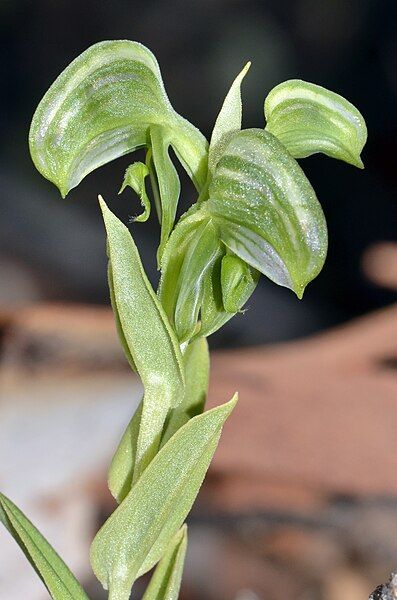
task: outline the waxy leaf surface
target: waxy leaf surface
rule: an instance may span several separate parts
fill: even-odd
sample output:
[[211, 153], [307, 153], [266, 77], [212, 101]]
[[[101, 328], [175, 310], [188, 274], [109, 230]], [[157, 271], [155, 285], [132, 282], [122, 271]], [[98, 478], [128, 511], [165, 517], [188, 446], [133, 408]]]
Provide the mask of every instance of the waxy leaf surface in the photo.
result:
[[[185, 377], [185, 389], [183, 399], [176, 407], [171, 409], [165, 422], [161, 438], [161, 447], [165, 444], [176, 431], [190, 419], [203, 411], [208, 389], [209, 371], [209, 353], [206, 338], [198, 338], [187, 346], [182, 354]], [[112, 460], [108, 476], [108, 485], [112, 494], [119, 503], [123, 500], [131, 489], [135, 464], [137, 444], [143, 403], [141, 402], [126, 429]]]
[[169, 545], [163, 557], [157, 566], [142, 599], [143, 600], [177, 600], [179, 595], [187, 544], [187, 527], [184, 525]]
[[201, 485], [217, 445], [223, 425], [236, 403], [236, 397], [230, 402], [193, 418], [175, 433], [157, 454], [134, 485], [127, 496], [99, 531], [94, 540], [91, 550], [91, 563], [96, 576], [115, 598], [128, 599], [131, 587], [137, 577], [151, 569], [164, 554], [169, 543], [183, 523], [192, 505]]
[[53, 600], [90, 600], [80, 584], [63, 561], [43, 536], [21, 511], [4, 495], [0, 493], [0, 520], [18, 544], [48, 590]]
[[136, 461], [136, 454], [143, 404], [143, 399], [139, 405], [125, 430], [114, 455], [112, 459], [108, 474], [108, 486], [111, 493], [118, 503], [122, 502], [129, 492], [132, 486]]
[[342, 160], [363, 169], [363, 165], [360, 155], [367, 139], [367, 130], [364, 119], [359, 111], [343, 97], [320, 86], [300, 80], [290, 80], [276, 86], [269, 94], [265, 101], [265, 115], [267, 122], [266, 129], [278, 138], [295, 158], [303, 158], [315, 153], [321, 152], [331, 157]]
[[105, 225], [108, 238], [108, 250], [111, 269], [114, 302], [117, 308], [116, 318], [119, 322], [125, 342], [144, 386], [144, 398], [135, 458], [134, 477], [138, 477], [156, 453], [158, 449], [165, 420], [170, 408], [175, 406], [182, 400], [184, 391], [184, 377], [182, 359], [178, 342], [169, 324], [165, 313], [147, 278], [140, 260], [138, 251], [128, 230], [121, 222], [107, 207], [104, 201], [100, 200]]
[[185, 349], [183, 353], [183, 359], [185, 371], [185, 391], [183, 401], [177, 406], [171, 410], [166, 422], [161, 442], [163, 446], [180, 427], [186, 423], [193, 417], [199, 414], [204, 410], [208, 389], [209, 381], [210, 359], [208, 346], [208, 342], [204, 337], [200, 337], [191, 342]]

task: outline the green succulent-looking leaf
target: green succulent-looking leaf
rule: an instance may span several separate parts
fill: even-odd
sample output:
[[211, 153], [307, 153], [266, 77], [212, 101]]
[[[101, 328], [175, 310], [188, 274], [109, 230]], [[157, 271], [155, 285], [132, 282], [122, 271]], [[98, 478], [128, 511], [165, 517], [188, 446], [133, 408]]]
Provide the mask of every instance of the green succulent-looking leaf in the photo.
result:
[[[209, 357], [208, 344], [205, 338], [199, 338], [185, 347], [183, 354], [183, 361], [185, 377], [185, 389], [183, 399], [177, 406], [171, 409], [164, 424], [160, 446], [164, 445], [190, 418], [199, 414], [203, 411], [208, 390], [209, 372]], [[142, 409], [142, 402], [141, 402], [126, 429], [112, 460], [108, 475], [108, 485], [112, 494], [119, 503], [124, 499], [130, 490], [132, 485], [135, 466], [136, 452]]]
[[121, 222], [107, 207], [104, 201], [100, 199], [101, 207], [108, 239], [108, 250], [111, 267], [112, 294], [116, 312], [116, 321], [122, 333], [122, 340], [128, 349], [128, 353], [140, 376], [144, 387], [144, 398], [135, 458], [134, 477], [138, 477], [156, 453], [158, 449], [165, 420], [170, 409], [175, 406], [182, 400], [184, 391], [184, 375], [182, 358], [178, 342], [161, 305], [152, 289], [141, 263], [138, 251], [128, 230]]
[[95, 537], [91, 549], [91, 563], [95, 574], [104, 587], [110, 591], [109, 597], [124, 600], [128, 599], [132, 585], [136, 578], [151, 569], [163, 556], [170, 541], [181, 526], [190, 510], [201, 485], [219, 440], [223, 424], [235, 406], [236, 397], [228, 403], [192, 418], [173, 435], [152, 460], [124, 500], [106, 522]]
[[185, 524], [179, 531], [169, 545], [163, 557], [157, 566], [142, 599], [143, 600], [177, 600], [179, 593], [181, 582], [187, 545], [187, 528]]
[[295, 158], [304, 158], [314, 153], [321, 152], [327, 155], [344, 161], [363, 169], [363, 165], [360, 155], [367, 139], [367, 129], [364, 119], [359, 111], [349, 102], [341, 96], [320, 86], [300, 80], [290, 80], [276, 86], [269, 94], [265, 101], [265, 115], [267, 122], [266, 129], [278, 138]]
[[145, 179], [149, 174], [149, 169], [147, 165], [141, 162], [135, 162], [127, 168], [122, 185], [120, 189], [119, 194], [123, 192], [127, 186], [131, 187], [139, 196], [145, 212], [134, 218], [134, 221], [139, 222], [144, 222], [150, 217], [151, 207], [150, 201], [146, 192], [145, 183]]
[[108, 486], [111, 493], [118, 503], [122, 502], [131, 489], [134, 477], [134, 472], [136, 464], [136, 453], [143, 405], [143, 401], [141, 401], [126, 428], [112, 459], [108, 474]]
[[0, 520], [18, 544], [54, 600], [90, 600], [77, 580], [63, 561], [43, 536], [21, 511], [7, 497], [0, 493]]
[[59, 76], [44, 96], [33, 117], [29, 138], [31, 155], [38, 170], [58, 187], [64, 196], [90, 172], [116, 158], [131, 152], [138, 148], [150, 145], [150, 126], [166, 126], [172, 134], [170, 142], [182, 164], [199, 189], [206, 180], [207, 142], [199, 131], [172, 108], [165, 91], [157, 61], [151, 52], [141, 44], [126, 40], [98, 42], [78, 56]]
[[123, 328], [119, 314], [115, 296], [113, 278], [113, 274], [110, 259], [108, 262], [108, 282], [110, 298], [115, 321], [116, 329], [118, 336], [126, 358], [132, 370], [136, 372], [136, 366], [126, 339], [123, 330]]

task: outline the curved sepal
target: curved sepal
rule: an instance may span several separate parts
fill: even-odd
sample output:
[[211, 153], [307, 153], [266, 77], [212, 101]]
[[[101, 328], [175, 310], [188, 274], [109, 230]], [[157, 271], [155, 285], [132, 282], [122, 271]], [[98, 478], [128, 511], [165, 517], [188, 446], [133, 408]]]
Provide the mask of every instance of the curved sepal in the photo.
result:
[[215, 123], [210, 142], [208, 164], [210, 173], [214, 170], [216, 164], [222, 153], [230, 134], [241, 129], [242, 115], [241, 84], [252, 63], [248, 62], [232, 83], [230, 90], [227, 94], [221, 109]]
[[[292, 289], [301, 298], [306, 285], [321, 271], [327, 251], [327, 229], [322, 209], [310, 184], [297, 162], [273, 135], [263, 130], [252, 129], [235, 132], [230, 138], [216, 167], [208, 190], [209, 199], [190, 211], [177, 225], [167, 244], [162, 265], [162, 276], [159, 292], [162, 303], [177, 332], [179, 339], [184, 341], [198, 335], [210, 335], [241, 309], [256, 287], [260, 272], [279, 285]], [[208, 234], [206, 241], [199, 241], [205, 230]], [[197, 324], [199, 312], [201, 322]]]
[[125, 40], [101, 42], [92, 46], [75, 59], [59, 76], [42, 99], [33, 117], [29, 137], [31, 156], [38, 170], [58, 187], [63, 197], [90, 172], [116, 158], [148, 144], [149, 126], [158, 124], [169, 126], [173, 133], [172, 144], [183, 165], [198, 187], [204, 184], [206, 178], [207, 142], [198, 130], [174, 111], [165, 92], [158, 63], [152, 53], [140, 43]]
[[364, 119], [359, 111], [349, 102], [341, 96], [320, 86], [300, 80], [289, 80], [278, 85], [270, 92], [265, 101], [265, 115], [267, 122], [266, 129], [278, 138], [295, 158], [302, 158], [320, 152], [363, 169], [363, 165], [360, 155], [367, 139], [367, 129]]
[[301, 298], [305, 287], [320, 271], [325, 259], [327, 247], [327, 231], [323, 212], [312, 187], [298, 164], [279, 141], [269, 132], [257, 129], [251, 129], [234, 133], [217, 165], [209, 190], [209, 198], [206, 209], [216, 221], [222, 242], [237, 256], [278, 284], [292, 289]]

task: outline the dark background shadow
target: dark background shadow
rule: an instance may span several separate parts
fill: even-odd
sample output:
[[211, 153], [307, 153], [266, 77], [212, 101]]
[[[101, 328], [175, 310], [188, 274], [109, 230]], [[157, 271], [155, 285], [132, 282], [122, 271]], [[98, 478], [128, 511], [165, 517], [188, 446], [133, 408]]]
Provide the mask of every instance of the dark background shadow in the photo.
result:
[[[370, 137], [363, 155], [365, 172], [319, 155], [301, 162], [326, 212], [330, 236], [329, 256], [322, 274], [309, 287], [301, 303], [291, 293], [262, 278], [245, 316], [233, 319], [213, 341], [218, 344], [233, 345], [289, 339], [315, 331], [392, 302], [392, 294], [369, 283], [360, 270], [360, 256], [373, 241], [394, 239], [397, 220], [395, 151], [397, 132], [396, 100], [397, 96], [397, 29], [395, 0], [280, 0], [276, 2], [256, 0], [153, 1], [61, 0], [5, 1], [0, 2], [1, 94], [0, 181], [1, 185], [0, 272], [2, 280], [1, 305], [25, 303], [35, 300], [63, 300], [97, 303], [108, 302], [105, 268], [104, 235], [95, 197], [100, 191], [124, 220], [138, 212], [140, 202], [129, 193], [116, 197], [124, 170], [132, 159], [127, 157], [105, 167], [87, 177], [63, 202], [54, 186], [37, 174], [30, 160], [27, 143], [28, 126], [37, 103], [59, 72], [90, 44], [105, 39], [129, 38], [142, 42], [157, 54], [167, 90], [173, 106], [209, 136], [220, 105], [231, 82], [248, 58], [254, 62], [243, 88], [245, 127], [263, 126], [263, 101], [268, 91], [281, 80], [297, 77], [321, 84], [343, 95], [359, 107], [367, 122]], [[154, 219], [145, 225], [136, 224], [131, 227], [153, 281], [156, 277], [153, 259], [159, 230]], [[189, 184], [181, 200], [181, 212], [194, 200]]]

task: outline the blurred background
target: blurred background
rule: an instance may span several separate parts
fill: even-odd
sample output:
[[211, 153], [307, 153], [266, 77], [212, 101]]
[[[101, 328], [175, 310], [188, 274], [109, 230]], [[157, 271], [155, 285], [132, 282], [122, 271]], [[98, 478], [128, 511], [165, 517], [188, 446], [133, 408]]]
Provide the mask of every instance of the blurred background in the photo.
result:
[[[112, 507], [104, 482], [107, 461], [140, 393], [139, 384], [131, 379], [119, 350], [108, 305], [104, 233], [95, 196], [100, 192], [125, 222], [139, 211], [139, 201], [131, 193], [117, 194], [129, 156], [91, 173], [63, 202], [54, 186], [39, 176], [30, 159], [27, 142], [30, 121], [37, 104], [57, 75], [87, 46], [104, 39], [128, 38], [142, 42], [157, 55], [171, 104], [208, 137], [230, 83], [248, 59], [254, 63], [243, 85], [243, 127], [263, 127], [263, 100], [271, 87], [288, 78], [302, 78], [339, 92], [358, 107], [367, 121], [369, 138], [363, 154], [365, 172], [320, 155], [300, 161], [324, 208], [329, 228], [329, 255], [323, 272], [307, 289], [303, 302], [263, 277], [244, 315], [235, 318], [210, 340], [215, 352], [212, 402], [223, 401], [231, 388], [239, 388], [243, 405], [231, 423], [191, 522], [191, 543], [183, 600], [279, 600], [292, 597], [302, 600], [364, 599], [397, 565], [397, 420], [397, 318], [395, 305], [397, 284], [397, 172], [395, 154], [397, 131], [397, 6], [395, 0], [163, 0], [129, 1], [57, 0], [2, 0], [0, 4], [1, 92], [0, 99], [0, 180], [2, 192], [0, 230], [0, 371], [2, 387], [0, 429], [0, 486], [31, 515], [91, 589], [93, 598], [104, 598], [90, 579], [86, 552], [92, 534]], [[9, 539], [0, 531], [0, 587], [0, 600], [15, 598], [41, 600], [46, 597]], [[154, 259], [159, 232], [155, 219], [131, 227], [153, 284], [157, 280]], [[189, 184], [179, 206], [182, 213], [194, 200]]]

